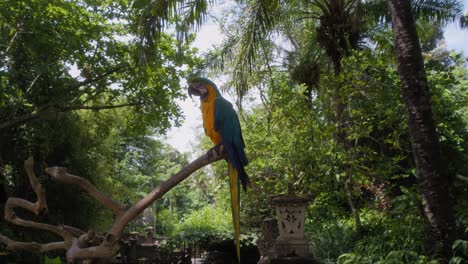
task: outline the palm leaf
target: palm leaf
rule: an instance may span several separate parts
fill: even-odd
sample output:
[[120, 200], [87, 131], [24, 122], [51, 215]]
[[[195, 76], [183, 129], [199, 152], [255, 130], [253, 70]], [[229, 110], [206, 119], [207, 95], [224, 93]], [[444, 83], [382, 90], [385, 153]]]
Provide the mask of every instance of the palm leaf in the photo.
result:
[[141, 51], [140, 54], [141, 58], [145, 58], [145, 53], [149, 50], [154, 50], [154, 45], [157, 45], [159, 39], [164, 31], [168, 29], [176, 29], [177, 36], [179, 41], [188, 41], [191, 30], [198, 30], [207, 17], [209, 6], [215, 2], [211, 0], [137, 0], [133, 2], [133, 7], [137, 12], [139, 18], [138, 21], [137, 29]]
[[243, 27], [239, 41], [240, 45], [239, 46], [235, 70], [233, 74], [234, 86], [236, 87], [236, 91], [240, 99], [244, 96], [248, 89], [248, 83], [247, 78], [252, 70], [252, 67], [255, 63], [256, 58], [259, 53], [260, 46], [270, 39], [272, 31], [277, 24], [284, 18], [285, 14], [284, 10], [282, 6], [282, 1], [276, 1], [256, 0], [251, 3], [247, 9], [246, 22], [242, 27]]
[[[463, 16], [462, 12], [463, 8], [462, 2], [457, 0], [412, 0], [412, 6], [414, 14], [417, 19], [423, 19], [432, 21], [436, 21], [444, 25], [450, 22], [454, 22], [460, 19], [460, 24], [463, 25], [461, 22]], [[366, 12], [369, 16], [373, 17], [375, 21], [379, 21], [385, 23], [391, 22], [391, 19], [387, 4], [385, 0], [370, 0], [364, 2]]]
[[436, 21], [442, 24], [446, 24], [448, 22], [454, 22], [462, 15], [463, 5], [460, 1], [435, 0], [416, 0], [412, 2], [413, 11], [416, 18], [424, 18], [429, 20]]

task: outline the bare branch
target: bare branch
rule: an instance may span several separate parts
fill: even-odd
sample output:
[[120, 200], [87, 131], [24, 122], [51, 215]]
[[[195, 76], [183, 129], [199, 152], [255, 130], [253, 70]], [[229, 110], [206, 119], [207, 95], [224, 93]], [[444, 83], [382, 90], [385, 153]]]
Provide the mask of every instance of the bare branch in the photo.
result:
[[70, 233], [65, 230], [61, 227], [25, 220], [22, 219], [16, 216], [14, 212], [15, 208], [19, 207], [32, 212], [37, 215], [44, 214], [48, 211], [46, 202], [45, 197], [45, 190], [39, 182], [34, 172], [33, 167], [34, 162], [32, 156], [24, 162], [24, 166], [32, 187], [37, 196], [36, 204], [23, 199], [17, 198], [9, 198], [5, 205], [5, 220], [10, 222], [16, 225], [26, 227], [45, 230], [56, 234], [57, 235], [62, 237], [65, 241], [69, 241], [72, 237]]
[[27, 174], [30, 181], [31, 186], [36, 194], [38, 201], [37, 199], [35, 211], [34, 213], [37, 215], [47, 213], [48, 210], [46, 201], [45, 190], [41, 184], [39, 182], [34, 171], [34, 161], [32, 157], [30, 157], [24, 162], [24, 166]]
[[103, 79], [104, 78], [120, 70], [129, 66], [129, 64], [127, 63], [123, 63], [108, 71], [94, 78], [87, 79], [83, 81], [72, 87], [70, 88], [72, 89], [76, 89], [80, 87], [85, 86]]
[[86, 232], [78, 228], [66, 225], [62, 225], [61, 227], [65, 230], [71, 234], [75, 237], [79, 237], [84, 234], [86, 233]]
[[89, 243], [93, 241], [96, 236], [96, 233], [93, 231], [88, 231], [88, 233], [84, 234], [78, 238], [78, 245], [81, 249], [82, 248], [88, 247]]
[[37, 253], [41, 253], [54, 250], [66, 250], [67, 248], [66, 243], [62, 241], [60, 242], [53, 242], [45, 244], [42, 244], [34, 242], [20, 242], [12, 240], [7, 237], [0, 235], [0, 242], [6, 245], [8, 250], [13, 250], [11, 251], [20, 250], [24, 250]]
[[5, 51], [5, 53], [8, 53], [14, 42], [18, 35], [18, 32], [16, 31], [10, 41], [8, 46]]
[[[123, 63], [116, 66], [116, 67], [109, 70], [104, 73], [99, 75], [96, 77], [87, 79], [78, 83], [70, 88], [70, 90], [75, 90], [83, 86], [86, 86], [101, 80], [110, 75], [120, 70], [129, 66], [129, 64], [127, 63]], [[91, 92], [87, 92], [85, 89], [75, 96], [75, 98], [69, 103], [73, 104], [74, 103], [86, 93], [91, 94]], [[106, 90], [100, 90], [96, 89], [93, 91], [95, 95], [89, 96], [89, 97], [84, 103], [88, 102], [91, 98], [95, 98], [100, 94]]]
[[52, 167], [46, 169], [46, 173], [53, 177], [58, 181], [68, 184], [73, 184], [78, 186], [85, 191], [92, 197], [101, 204], [109, 209], [117, 216], [121, 215], [125, 210], [125, 206], [116, 202], [101, 192], [92, 184], [87, 180], [78, 176], [67, 173], [65, 168], [61, 167]]
[[57, 112], [65, 112], [75, 110], [93, 110], [97, 111], [98, 110], [111, 109], [120, 108], [124, 107], [141, 105], [145, 103], [146, 102], [135, 102], [133, 103], [128, 103], [113, 105], [92, 106], [78, 105], [66, 107], [57, 107], [55, 108]]
[[171, 189], [188, 177], [197, 170], [209, 164], [224, 158], [224, 149], [221, 147], [219, 151], [214, 148], [210, 149], [206, 154], [193, 161], [176, 174], [157, 187], [150, 193], [121, 215], [117, 217], [111, 229], [107, 234], [100, 245], [86, 248], [80, 248], [78, 239], [74, 239], [70, 248], [67, 252], [67, 257], [68, 261], [72, 261], [80, 259], [108, 258], [114, 256], [118, 251], [119, 247], [118, 242], [126, 225], [145, 209], [149, 206], [156, 200], [161, 197]]
[[39, 117], [47, 113], [51, 112], [51, 109], [47, 108], [48, 109], [45, 109], [16, 117], [12, 118], [7, 121], [0, 123], [0, 129], [2, 129], [22, 124]]
[[[114, 201], [99, 191], [87, 180], [67, 173], [64, 168], [58, 167], [47, 168], [46, 172], [59, 181], [64, 183], [77, 185], [89, 194], [100, 203], [113, 211], [116, 216], [115, 222], [109, 232], [103, 236], [97, 236], [94, 231], [85, 232], [76, 228], [67, 226], [55, 226], [23, 220], [17, 217], [13, 212], [13, 208], [20, 207], [33, 212], [38, 213], [46, 212], [47, 206], [45, 200], [45, 192], [35, 176], [33, 169], [33, 162], [32, 157], [25, 162], [25, 167], [30, 180], [31, 185], [38, 196], [38, 201], [34, 203], [18, 198], [12, 198], [8, 199], [5, 211], [5, 219], [13, 223], [21, 226], [47, 230], [63, 237], [64, 241], [45, 244], [40, 244], [33, 242], [20, 242], [14, 241], [4, 236], [0, 235], [0, 243], [6, 244], [9, 250], [26, 250], [34, 252], [44, 252], [59, 249], [67, 249], [66, 257], [68, 261], [72, 262], [76, 260], [90, 260], [100, 258], [110, 258], [117, 254], [119, 249], [119, 241], [125, 226], [151, 204], [189, 176], [197, 170], [209, 164], [225, 158], [224, 147], [210, 149], [206, 154], [193, 161], [176, 174], [172, 176], [156, 188], [132, 207], [127, 209], [122, 205]], [[97, 246], [87, 246], [99, 243]]]
[[204, 155], [193, 161], [176, 174], [164, 182], [154, 189], [146, 196], [142, 199], [136, 204], [124, 213], [121, 217], [117, 218], [114, 224], [109, 233], [113, 234], [120, 237], [125, 226], [145, 209], [149, 206], [157, 199], [164, 195], [167, 192], [189, 176], [194, 172], [199, 169], [209, 164], [217, 161], [224, 158], [224, 149], [220, 147], [220, 153], [216, 152], [216, 148], [212, 148]]
[[33, 80], [29, 86], [26, 90], [26, 94], [29, 94], [34, 86], [34, 85], [39, 78], [42, 74], [43, 73], [39, 73]]

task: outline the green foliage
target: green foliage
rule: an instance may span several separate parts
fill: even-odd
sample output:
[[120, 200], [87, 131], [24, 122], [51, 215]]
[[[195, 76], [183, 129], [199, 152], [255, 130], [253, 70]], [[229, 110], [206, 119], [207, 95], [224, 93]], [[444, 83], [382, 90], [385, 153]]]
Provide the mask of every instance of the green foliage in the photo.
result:
[[179, 222], [178, 214], [177, 213], [167, 209], [162, 209], [161, 211], [157, 212], [157, 228], [156, 226], [157, 233], [165, 235], [172, 235], [175, 233], [175, 229], [177, 225]]
[[453, 256], [451, 260], [450, 259], [450, 264], [456, 264], [463, 263], [468, 257], [468, 241], [459, 239], [455, 241], [452, 247], [453, 252]]
[[360, 216], [365, 232], [360, 238], [355, 232], [356, 226], [354, 219], [345, 216], [340, 208], [336, 205], [336, 199], [327, 194], [316, 198], [309, 208], [309, 218], [306, 224], [306, 230], [310, 237], [312, 252], [315, 257], [326, 262], [335, 260], [342, 261], [355, 261], [350, 263], [357, 263], [364, 260], [369, 263], [374, 263], [383, 257], [397, 251], [405, 251], [418, 252], [422, 243], [422, 219], [418, 212], [418, 197], [414, 191], [403, 189], [403, 194], [393, 199], [393, 210], [385, 212], [380, 212], [374, 209], [368, 208], [361, 209]]
[[[442, 51], [442, 54], [434, 54], [429, 58], [427, 63], [428, 73], [428, 80], [431, 85], [431, 89], [434, 112], [434, 117], [442, 148], [445, 155], [446, 162], [448, 162], [451, 170], [450, 174], [463, 173], [468, 171], [466, 149], [468, 149], [468, 130], [465, 128], [468, 121], [468, 108], [466, 107], [468, 102], [468, 70], [462, 66], [462, 57], [458, 54], [451, 54]], [[441, 61], [437, 56], [443, 56], [446, 58]]]
[[346, 252], [349, 252], [353, 250], [354, 242], [354, 230], [355, 226], [351, 220], [337, 219], [329, 219], [318, 222], [311, 220], [306, 220], [306, 231], [310, 241], [311, 252], [314, 257], [325, 263], [333, 262], [341, 255]]
[[[325, 263], [438, 263], [422, 253], [423, 228], [417, 182], [407, 130], [407, 121], [394, 60], [388, 50], [393, 49], [385, 1], [285, 1], [255, 1], [242, 1], [231, 10], [226, 29], [231, 33], [225, 45], [209, 54], [210, 59], [228, 76], [238, 95], [251, 104], [240, 113], [250, 165], [246, 168], [253, 185], [247, 193], [241, 193], [241, 230], [243, 244], [253, 243], [262, 219], [273, 214], [269, 204], [271, 195], [285, 192], [289, 182], [297, 193], [314, 198], [309, 206], [306, 230], [314, 256]], [[207, 13], [210, 1], [123, 1], [5, 0], [0, 3], [0, 146], [1, 187], [10, 197], [25, 193], [29, 200], [29, 183], [23, 174], [22, 161], [33, 154], [37, 161], [36, 173], [49, 165], [65, 166], [74, 174], [87, 178], [116, 201], [133, 204], [188, 163], [188, 157], [159, 140], [159, 135], [180, 121], [179, 109], [173, 100], [183, 98], [185, 93], [178, 84], [201, 63], [189, 46], [194, 37], [189, 28], [200, 26]], [[428, 1], [441, 8], [428, 8], [426, 1], [414, 1], [417, 16], [422, 17], [419, 28], [426, 51], [426, 68], [431, 90], [434, 116], [455, 202], [457, 230], [461, 237], [466, 231], [467, 220], [466, 177], [468, 170], [468, 73], [464, 56], [439, 49], [431, 51], [440, 35], [440, 25], [453, 19], [460, 7], [458, 1]], [[129, 226], [128, 230], [140, 230], [149, 225], [155, 225], [157, 234], [173, 237], [164, 247], [170, 252], [183, 241], [210, 242], [229, 239], [233, 236], [226, 163], [219, 162], [188, 179], [166, 194]], [[112, 221], [111, 213], [95, 204], [92, 199], [49, 179], [46, 175], [40, 173], [40, 180], [46, 187], [50, 212], [49, 222], [70, 224], [85, 229], [107, 230]], [[13, 229], [1, 222], [2, 234], [26, 241], [51, 242], [52, 236]], [[462, 263], [467, 257], [467, 241], [458, 238], [453, 245], [452, 263]], [[197, 151], [210, 148], [212, 143], [202, 135]], [[338, 133], [344, 133], [348, 147], [337, 141]], [[342, 108], [342, 127], [338, 127], [337, 108]], [[29, 263], [32, 258], [18, 255], [19, 262]]]
[[[174, 100], [185, 96], [179, 84], [198, 62], [194, 55], [194, 50], [176, 39], [175, 34], [161, 34], [158, 39], [159, 45], [146, 54], [148, 60], [144, 64], [140, 59], [136, 28], [139, 21], [128, 1], [47, 1], [42, 0], [12, 1], [0, 1], [0, 114], [0, 208], [3, 212], [4, 195], [25, 198], [31, 201], [36, 200], [23, 170], [23, 161], [30, 155], [34, 156], [39, 179], [46, 189], [49, 212], [48, 217], [35, 220], [52, 224], [65, 224], [85, 229], [108, 230], [113, 218], [111, 212], [105, 210], [86, 194], [73, 187], [52, 181], [44, 172], [46, 166], [65, 166], [72, 173], [88, 179], [102, 191], [121, 202], [135, 202], [150, 186], [138, 191], [139, 185], [162, 180], [186, 163], [185, 157], [165, 146], [159, 141], [145, 138], [157, 132], [165, 132], [170, 126], [179, 124], [180, 112]], [[26, 231], [2, 225], [2, 233], [21, 241], [51, 242], [57, 239], [52, 235], [44, 232]], [[20, 263], [34, 263], [30, 255], [21, 253], [15, 256]], [[154, 164], [156, 170], [147, 164]]]
[[[407, 123], [404, 106], [401, 100], [398, 77], [394, 65], [384, 57], [376, 56], [370, 51], [355, 52], [342, 61], [343, 68], [338, 76], [333, 73], [322, 73], [318, 91], [312, 92], [313, 101], [309, 103], [304, 93], [305, 87], [292, 84], [284, 73], [276, 72], [267, 78], [268, 85], [260, 90], [263, 103], [244, 113], [242, 117], [247, 152], [251, 161], [248, 167], [253, 182], [252, 193], [248, 192], [243, 200], [243, 216], [257, 221], [271, 213], [268, 202], [269, 195], [283, 192], [287, 183], [293, 183], [297, 193], [314, 195], [314, 202], [310, 205], [306, 231], [311, 240], [311, 250], [316, 257], [325, 262], [374, 263], [432, 263], [430, 257], [421, 255], [424, 223], [420, 211], [420, 198], [415, 188], [416, 180], [409, 139], [407, 133]], [[445, 54], [428, 63], [429, 80], [434, 98], [434, 116], [440, 127], [439, 131], [444, 153], [449, 157], [448, 167], [452, 176], [465, 170], [466, 114], [466, 70], [450, 58]], [[333, 141], [336, 129], [332, 118], [335, 104], [336, 93], [341, 93], [341, 98], [346, 98], [348, 117], [346, 131], [353, 148], [347, 151]], [[351, 198], [358, 207], [362, 230], [358, 232], [356, 220], [351, 215], [346, 193], [342, 187], [346, 180], [339, 167], [346, 163], [351, 174]], [[465, 203], [462, 184], [454, 189], [460, 214]], [[265, 76], [259, 74], [259, 82], [265, 82]]]
[[343, 264], [360, 263], [375, 263], [384, 264], [403, 263], [408, 264], [412, 263], [425, 264], [438, 264], [439, 262], [435, 260], [431, 260], [426, 256], [420, 256], [417, 252], [404, 250], [402, 251], [393, 251], [388, 254], [385, 258], [379, 261], [375, 261], [368, 257], [360, 255], [353, 253], [344, 254], [338, 258], [337, 263]]
[[[182, 46], [169, 35], [161, 35], [159, 48], [153, 50], [150, 61], [144, 65], [139, 62], [136, 52], [135, 34], [132, 30], [132, 24], [137, 23], [133, 13], [125, 1], [103, 3], [85, 2], [81, 5], [75, 2], [34, 0], [27, 4], [23, 1], [3, 1], [0, 7], [4, 13], [0, 22], [2, 26], [2, 61], [7, 62], [2, 69], [1, 86], [4, 92], [0, 102], [2, 108], [1, 125], [9, 127], [24, 123], [32, 115], [36, 118], [44, 115], [48, 112], [60, 112], [83, 108], [96, 109], [129, 105], [134, 106], [135, 114], [131, 125], [137, 127], [152, 121], [153, 127], [163, 131], [170, 126], [169, 120], [177, 121], [178, 109], [170, 100], [182, 96], [179, 87], [179, 80], [185, 73], [178, 67], [185, 61], [192, 66], [191, 53], [187, 46]], [[184, 60], [180, 60], [181, 54], [188, 54]]]
[[59, 257], [51, 258], [50, 258], [46, 256], [44, 260], [44, 264], [61, 264], [62, 262], [60, 258]]
[[177, 227], [175, 232], [180, 240], [185, 241], [207, 241], [214, 239], [221, 240], [232, 236], [232, 218], [229, 210], [226, 208], [211, 206], [206, 206], [201, 209], [194, 211], [183, 219]]

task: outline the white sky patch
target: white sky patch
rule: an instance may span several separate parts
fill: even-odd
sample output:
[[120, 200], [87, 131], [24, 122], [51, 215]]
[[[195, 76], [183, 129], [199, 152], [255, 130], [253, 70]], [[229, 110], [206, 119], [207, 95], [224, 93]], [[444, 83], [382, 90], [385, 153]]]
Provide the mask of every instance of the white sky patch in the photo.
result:
[[[447, 26], [444, 30], [444, 36], [446, 45], [448, 50], [462, 51], [465, 56], [468, 56], [468, 29], [461, 29], [461, 28], [457, 21], [456, 23], [452, 23]], [[468, 11], [468, 0], [464, 0], [464, 9], [463, 13], [466, 14]]]
[[67, 63], [66, 66], [67, 66], [69, 70], [68, 71], [70, 75], [74, 78], [79, 79], [77, 80], [83, 79], [80, 75], [80, 71], [78, 69], [78, 65], [77, 67], [76, 63], [71, 64]]
[[458, 26], [454, 24], [451, 24], [446, 27], [444, 34], [445, 40], [447, 47], [448, 50], [462, 51], [465, 56], [467, 56], [468, 54], [468, 29], [461, 30]]

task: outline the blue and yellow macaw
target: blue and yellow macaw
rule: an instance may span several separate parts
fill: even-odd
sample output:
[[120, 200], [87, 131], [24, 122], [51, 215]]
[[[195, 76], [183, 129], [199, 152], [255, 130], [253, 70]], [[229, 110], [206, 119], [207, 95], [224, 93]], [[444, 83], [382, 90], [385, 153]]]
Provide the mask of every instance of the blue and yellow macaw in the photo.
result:
[[215, 84], [207, 78], [197, 77], [188, 81], [189, 86], [188, 91], [190, 96], [194, 95], [200, 97], [203, 125], [206, 135], [208, 135], [214, 144], [218, 146], [222, 144], [227, 155], [230, 191], [233, 222], [235, 234], [236, 247], [236, 251], [239, 262], [240, 260], [240, 245], [239, 241], [240, 225], [240, 185], [241, 183], [245, 192], [250, 183], [249, 178], [244, 169], [248, 162], [244, 150], [245, 146], [238, 117], [231, 103], [222, 97]]

